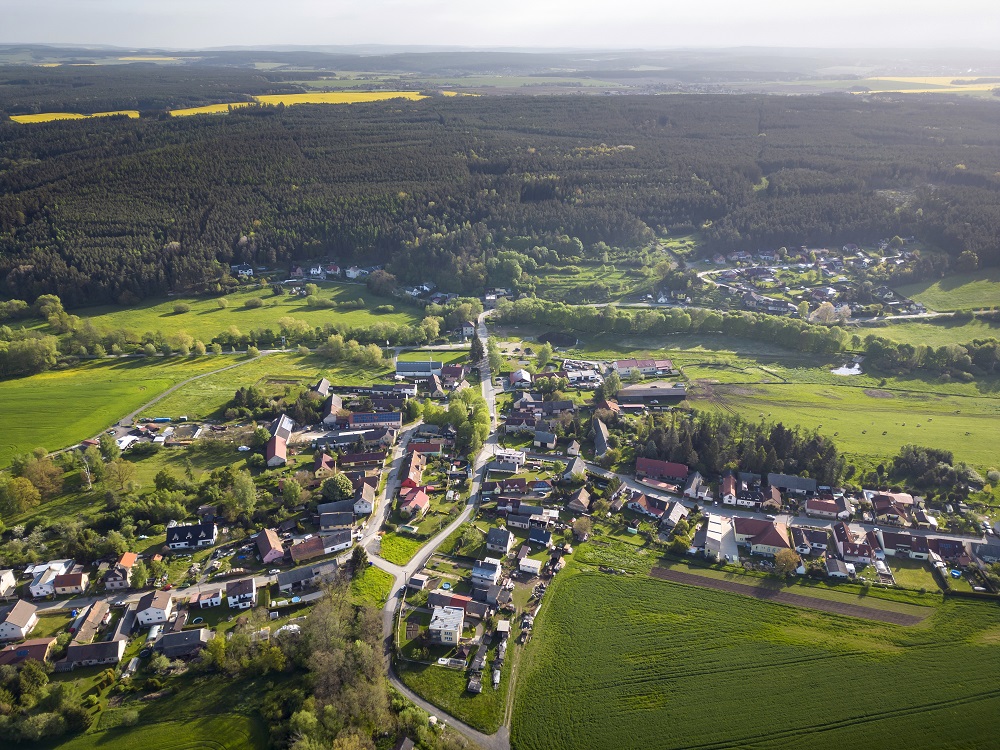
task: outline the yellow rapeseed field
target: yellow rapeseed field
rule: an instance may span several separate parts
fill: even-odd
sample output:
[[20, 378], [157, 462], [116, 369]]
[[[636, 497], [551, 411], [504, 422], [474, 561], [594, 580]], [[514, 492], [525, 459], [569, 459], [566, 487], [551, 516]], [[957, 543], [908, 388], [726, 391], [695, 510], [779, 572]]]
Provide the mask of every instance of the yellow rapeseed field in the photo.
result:
[[337, 104], [370, 102], [394, 99], [405, 99], [414, 101], [427, 98], [419, 93], [410, 91], [373, 91], [367, 92], [344, 91], [340, 92], [320, 92], [300, 94], [270, 95], [254, 97], [260, 103], [293, 105], [298, 104]]
[[139, 112], [135, 110], [128, 110], [126, 111], [119, 111], [96, 113], [92, 115], [84, 115], [76, 113], [45, 113], [26, 115], [12, 115], [11, 119], [16, 122], [21, 123], [36, 123], [63, 120], [88, 119], [92, 117], [100, 117], [116, 115], [124, 115], [136, 120], [139, 116]]

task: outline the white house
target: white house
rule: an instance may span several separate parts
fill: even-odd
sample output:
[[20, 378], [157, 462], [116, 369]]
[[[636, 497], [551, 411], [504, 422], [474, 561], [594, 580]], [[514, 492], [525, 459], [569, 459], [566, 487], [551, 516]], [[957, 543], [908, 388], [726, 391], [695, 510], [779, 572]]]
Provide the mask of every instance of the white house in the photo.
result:
[[435, 607], [432, 612], [432, 616], [428, 631], [431, 639], [435, 642], [447, 645], [457, 645], [460, 641], [461, 635], [464, 625], [465, 610], [460, 607], [452, 607]]
[[8, 599], [13, 598], [16, 592], [17, 584], [17, 580], [12, 569], [0, 570], [0, 599]]
[[24, 600], [19, 600], [5, 614], [0, 621], [0, 641], [23, 640], [38, 623], [37, 610], [36, 606]]
[[535, 576], [539, 575], [542, 567], [542, 561], [532, 559], [528, 557], [523, 557], [519, 563], [519, 569], [521, 572], [528, 573]]
[[220, 606], [223, 594], [222, 588], [213, 590], [206, 590], [196, 594], [192, 597], [189, 603], [189, 607], [202, 609]]
[[252, 578], [233, 581], [228, 582], [226, 586], [226, 596], [229, 608], [247, 609], [255, 606], [257, 599], [257, 590], [255, 578], [251, 577]]
[[168, 591], [150, 591], [139, 600], [136, 614], [136, 618], [140, 625], [152, 625], [164, 623], [168, 621], [173, 611], [173, 603]]
[[195, 549], [214, 545], [217, 539], [218, 531], [217, 525], [213, 522], [188, 525], [178, 525], [168, 528], [166, 532], [166, 543], [172, 550]]
[[55, 579], [73, 569], [74, 561], [67, 559], [51, 561], [31, 568], [29, 574], [33, 575], [33, 579], [29, 586], [29, 590], [33, 598], [41, 598], [55, 594]]
[[499, 559], [486, 557], [482, 560], [477, 560], [474, 564], [471, 575], [473, 584], [479, 583], [491, 585], [495, 585], [499, 579], [501, 572], [501, 563]]

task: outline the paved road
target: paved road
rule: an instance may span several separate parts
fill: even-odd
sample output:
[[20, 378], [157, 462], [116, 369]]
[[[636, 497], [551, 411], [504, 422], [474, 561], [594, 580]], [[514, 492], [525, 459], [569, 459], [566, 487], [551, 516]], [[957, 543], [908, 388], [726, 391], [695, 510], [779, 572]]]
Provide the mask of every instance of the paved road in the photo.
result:
[[[496, 400], [492, 374], [490, 370], [488, 357], [484, 356], [483, 361], [478, 364], [480, 374], [482, 393], [488, 405], [491, 417], [491, 430], [495, 430], [497, 425]], [[481, 339], [484, 352], [486, 352], [488, 333], [485, 323], [486, 319], [492, 311], [485, 311], [478, 316], [477, 336]]]

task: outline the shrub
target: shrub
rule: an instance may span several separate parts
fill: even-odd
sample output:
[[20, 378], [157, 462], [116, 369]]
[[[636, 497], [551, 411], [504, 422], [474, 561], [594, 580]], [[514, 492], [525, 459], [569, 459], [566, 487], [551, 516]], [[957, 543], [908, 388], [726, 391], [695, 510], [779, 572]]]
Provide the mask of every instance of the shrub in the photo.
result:
[[189, 304], [183, 303], [177, 303], [173, 306], [173, 310], [175, 314], [182, 314], [190, 312], [191, 308]]
[[251, 298], [246, 300], [243, 306], [248, 309], [255, 309], [263, 307], [263, 302], [260, 298], [256, 297]]

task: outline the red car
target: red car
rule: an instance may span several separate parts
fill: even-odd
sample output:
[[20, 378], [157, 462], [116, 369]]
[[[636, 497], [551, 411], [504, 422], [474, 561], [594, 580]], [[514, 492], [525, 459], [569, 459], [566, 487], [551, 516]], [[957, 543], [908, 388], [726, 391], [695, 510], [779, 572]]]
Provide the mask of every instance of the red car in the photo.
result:
[[172, 588], [172, 584], [168, 584], [164, 586], [162, 590], [167, 591], [171, 590]]

